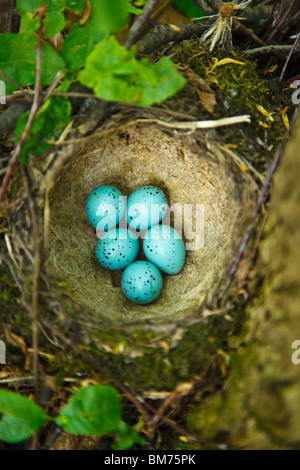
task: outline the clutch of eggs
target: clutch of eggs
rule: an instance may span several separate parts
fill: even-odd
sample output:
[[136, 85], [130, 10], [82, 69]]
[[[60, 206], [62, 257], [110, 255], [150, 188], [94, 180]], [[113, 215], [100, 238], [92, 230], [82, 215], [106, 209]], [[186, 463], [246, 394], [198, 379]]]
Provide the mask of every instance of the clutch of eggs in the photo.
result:
[[[184, 266], [185, 258], [185, 250], [184, 243], [179, 233], [171, 227], [160, 223], [166, 215], [168, 208], [167, 197], [158, 187], [148, 185], [138, 188], [129, 195], [127, 202], [127, 210], [125, 199], [121, 192], [113, 186], [104, 185], [96, 188], [90, 193], [86, 201], [86, 214], [90, 224], [98, 230], [104, 232], [96, 244], [95, 253], [98, 261], [105, 268], [111, 270], [124, 270], [121, 282], [121, 287], [124, 294], [129, 300], [139, 304], [147, 304], [155, 300], [159, 295], [162, 289], [163, 283], [161, 271], [168, 274], [178, 274]], [[146, 230], [143, 241], [143, 250], [148, 261], [135, 261], [139, 251], [139, 240], [135, 230]], [[126, 214], [128, 228], [115, 228]]]

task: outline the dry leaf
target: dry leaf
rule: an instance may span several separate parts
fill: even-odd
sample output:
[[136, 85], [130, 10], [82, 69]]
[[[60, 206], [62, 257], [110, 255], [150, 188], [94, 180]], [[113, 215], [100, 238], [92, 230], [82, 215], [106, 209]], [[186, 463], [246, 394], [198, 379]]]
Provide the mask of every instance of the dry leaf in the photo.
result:
[[202, 77], [190, 69], [188, 67], [183, 73], [184, 77], [188, 80], [188, 83], [196, 89], [198, 95], [201, 102], [207, 111], [213, 114], [216, 103], [216, 99], [215, 94], [213, 90]]

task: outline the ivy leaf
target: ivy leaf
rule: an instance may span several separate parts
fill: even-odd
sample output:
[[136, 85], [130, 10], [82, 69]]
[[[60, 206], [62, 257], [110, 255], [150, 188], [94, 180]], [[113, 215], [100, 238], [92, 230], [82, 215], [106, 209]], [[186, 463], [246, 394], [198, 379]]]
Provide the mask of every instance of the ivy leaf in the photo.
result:
[[125, 450], [129, 449], [135, 444], [142, 446], [145, 444], [145, 440], [138, 434], [126, 423], [122, 421], [121, 422], [116, 431], [116, 439], [115, 443], [112, 447], [116, 450]]
[[[67, 98], [61, 97], [51, 97], [38, 112], [30, 129], [26, 140], [20, 154], [20, 161], [26, 165], [28, 161], [28, 153], [31, 151], [37, 156], [41, 154], [51, 146], [47, 141], [54, 137], [56, 133], [59, 133], [68, 122], [70, 118], [71, 106]], [[29, 116], [29, 110], [20, 116], [16, 124], [15, 131], [15, 138], [17, 142], [21, 136]]]
[[129, 103], [137, 103], [143, 106], [147, 106], [162, 101], [180, 89], [185, 84], [185, 79], [179, 74], [178, 74], [174, 65], [168, 58], [162, 58], [158, 63], [153, 65], [146, 58], [138, 62], [134, 57], [136, 48], [132, 47], [129, 51], [119, 44], [115, 38], [112, 36], [105, 39], [98, 44], [88, 56], [85, 69], [81, 70], [78, 76], [81, 83], [93, 89], [96, 95], [101, 98], [111, 101], [123, 101]]
[[[0, 37], [0, 69], [16, 83], [22, 86], [32, 85], [35, 81], [36, 55], [35, 49], [36, 45], [36, 39], [34, 36], [30, 37], [19, 34], [4, 33]], [[43, 42], [42, 47], [41, 84], [46, 85], [51, 83], [55, 77], [58, 71], [62, 69], [65, 65], [63, 59], [47, 44]], [[17, 89], [9, 82], [4, 79], [6, 83], [6, 89], [7, 95]]]
[[120, 423], [121, 419], [121, 405], [117, 391], [113, 387], [102, 385], [93, 385], [76, 391], [55, 421], [66, 431], [76, 435], [96, 435], [100, 436], [116, 430]]
[[64, 44], [60, 52], [60, 54], [66, 62], [67, 67], [74, 71], [76, 71], [84, 65], [87, 57], [93, 49], [97, 43], [105, 38], [106, 34], [92, 28], [90, 23], [85, 25], [81, 27], [75, 23], [72, 27], [64, 42]]
[[39, 406], [32, 402], [27, 398], [8, 391], [6, 390], [0, 389], [0, 414], [2, 414], [2, 418], [0, 420], [0, 440], [10, 443], [13, 443], [21, 441], [36, 433], [47, 420], [49, 418]]

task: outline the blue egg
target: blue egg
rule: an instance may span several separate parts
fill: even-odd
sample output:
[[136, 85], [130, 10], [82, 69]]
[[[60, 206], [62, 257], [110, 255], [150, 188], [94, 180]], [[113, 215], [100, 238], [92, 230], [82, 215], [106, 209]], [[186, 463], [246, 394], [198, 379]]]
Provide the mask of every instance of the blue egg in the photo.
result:
[[121, 287], [126, 297], [130, 300], [138, 304], [147, 304], [155, 300], [159, 295], [161, 291], [163, 283], [160, 271], [152, 263], [145, 261], [136, 261], [128, 266], [123, 273], [121, 281]]
[[122, 270], [135, 260], [139, 250], [139, 242], [138, 238], [134, 233], [123, 228], [106, 231], [98, 241], [95, 250], [96, 256], [100, 264], [105, 268], [111, 270]]
[[185, 261], [185, 248], [184, 243], [179, 233], [171, 227], [162, 224], [151, 227], [145, 234], [143, 242], [143, 248], [145, 255], [149, 261], [156, 265], [160, 270], [168, 274], [176, 274], [180, 272], [184, 265]]
[[125, 200], [121, 192], [115, 187], [107, 185], [103, 185], [96, 188], [88, 195], [85, 207], [87, 217], [91, 225], [100, 231], [106, 231], [115, 227], [123, 217], [125, 212], [126, 206]]
[[158, 224], [166, 214], [168, 207], [167, 199], [164, 193], [158, 188], [154, 186], [141, 186], [129, 195], [127, 202], [127, 222], [128, 226], [134, 229], [139, 229], [141, 230], [146, 229], [153, 225]]

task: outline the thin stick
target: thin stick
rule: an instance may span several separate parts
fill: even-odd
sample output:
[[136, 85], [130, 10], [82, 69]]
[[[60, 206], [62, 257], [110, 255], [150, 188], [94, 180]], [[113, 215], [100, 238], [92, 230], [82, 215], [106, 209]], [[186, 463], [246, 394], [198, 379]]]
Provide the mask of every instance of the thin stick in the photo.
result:
[[291, 57], [297, 46], [300, 39], [300, 35], [299, 33], [296, 37], [295, 41], [288, 55], [285, 63], [280, 76], [279, 81], [280, 82], [281, 82], [285, 73], [286, 69]]
[[285, 136], [276, 152], [273, 160], [265, 180], [265, 183], [260, 193], [248, 227], [245, 233], [237, 255], [229, 272], [228, 279], [229, 284], [230, 284], [236, 272], [240, 262], [244, 254], [247, 245], [250, 239], [253, 230], [255, 226], [256, 219], [260, 210], [262, 205], [267, 197], [272, 180], [274, 174], [279, 163], [281, 157], [288, 141], [289, 137], [298, 117], [300, 116], [300, 110], [298, 110]]
[[262, 46], [266, 46], [266, 43], [259, 38], [252, 30], [246, 27], [242, 24], [240, 22], [236, 17], [233, 17], [233, 25], [235, 30], [240, 31], [244, 34], [249, 37], [256, 43]]
[[192, 130], [201, 129], [213, 128], [240, 123], [250, 123], [251, 121], [250, 115], [243, 115], [241, 116], [237, 116], [219, 119], [219, 120], [196, 121], [188, 122], [168, 122], [155, 119], [137, 119], [136, 121], [141, 123], [150, 122], [156, 123], [164, 126], [169, 128], [188, 129]]
[[28, 202], [31, 218], [32, 227], [34, 243], [34, 272], [33, 277], [32, 300], [32, 306], [31, 310], [32, 316], [32, 332], [33, 354], [33, 370], [36, 401], [39, 402], [39, 338], [38, 315], [39, 289], [39, 284], [41, 265], [40, 240], [38, 227], [36, 217], [34, 203], [29, 186], [29, 181], [24, 166], [21, 167], [24, 188]]
[[41, 80], [41, 45], [43, 30], [43, 25], [42, 23], [45, 11], [45, 7], [39, 7], [40, 26], [37, 32], [36, 59], [36, 68], [35, 91], [34, 98], [27, 122], [18, 143], [17, 144], [11, 158], [0, 192], [0, 203], [1, 203], [9, 182], [11, 176], [14, 168], [20, 156], [21, 151], [26, 140], [30, 129], [33, 123], [34, 119], [39, 107], [40, 90]]
[[[219, 448], [223, 448], [222, 444], [192, 435], [183, 429], [166, 417], [150, 406], [140, 395], [136, 395], [137, 400], [141, 402], [145, 407], [146, 408], [151, 411], [154, 415], [159, 417], [159, 419], [172, 428], [177, 431], [180, 435], [184, 435], [188, 439], [194, 441], [196, 441], [203, 445], [207, 445]], [[133, 390], [132, 393], [134, 393]]]
[[[243, 51], [247, 54], [264, 55], [266, 55], [272, 53], [276, 54], [276, 55], [288, 52], [293, 48], [293, 45], [269, 45], [271, 46], [266, 46], [258, 48], [250, 49]], [[300, 52], [300, 48], [297, 48], [293, 51]]]
[[55, 89], [63, 77], [64, 75], [62, 71], [59, 71], [56, 75], [53, 82], [48, 89], [46, 93], [45, 97], [43, 97], [43, 102], [46, 102], [54, 92]]
[[147, 4], [144, 7], [142, 13], [138, 16], [136, 18], [133, 24], [130, 29], [128, 37], [124, 45], [128, 50], [135, 42], [143, 26], [146, 22], [149, 17], [150, 17], [151, 13], [158, 2], [158, 0], [148, 0]]
[[15, 82], [0, 69], [0, 75], [13, 86], [13, 87], [18, 89], [19, 90], [24, 90], [24, 88], [19, 85]]

